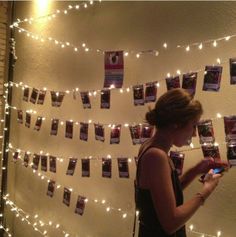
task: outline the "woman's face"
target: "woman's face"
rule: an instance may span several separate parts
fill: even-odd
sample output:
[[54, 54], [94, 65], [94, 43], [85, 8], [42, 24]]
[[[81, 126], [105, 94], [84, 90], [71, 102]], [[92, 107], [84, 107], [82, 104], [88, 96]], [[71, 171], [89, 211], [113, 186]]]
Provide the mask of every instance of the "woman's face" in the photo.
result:
[[196, 131], [197, 125], [200, 119], [200, 116], [196, 118], [192, 120], [191, 120], [183, 127], [177, 128], [176, 130], [176, 134], [175, 138], [174, 143], [175, 146], [180, 147], [185, 145], [189, 145], [191, 143], [192, 137], [195, 137], [196, 135]]

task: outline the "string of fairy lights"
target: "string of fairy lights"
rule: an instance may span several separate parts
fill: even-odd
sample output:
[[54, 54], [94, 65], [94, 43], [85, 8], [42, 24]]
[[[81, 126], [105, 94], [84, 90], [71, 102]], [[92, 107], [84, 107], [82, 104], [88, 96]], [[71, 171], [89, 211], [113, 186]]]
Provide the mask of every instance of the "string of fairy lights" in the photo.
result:
[[4, 231], [7, 235], [8, 237], [12, 237], [12, 235], [9, 228], [7, 226], [6, 228], [2, 225], [0, 225], [0, 229], [4, 230]]
[[[87, 9], [89, 5], [93, 5], [95, 1], [89, 1], [89, 3], [83, 3], [74, 5], [70, 5], [65, 9], [61, 10], [57, 10], [53, 13], [43, 16], [34, 19], [33, 17], [27, 18], [23, 20], [17, 19], [17, 21], [12, 24], [10, 28], [16, 28], [19, 33], [25, 33], [29, 37], [40, 42], [49, 41], [62, 48], [68, 47], [72, 48], [75, 52], [79, 52], [81, 50], [78, 50], [79, 47], [68, 41], [64, 42], [49, 36], [50, 37], [42, 37], [42, 36], [29, 31], [24, 28], [18, 26], [23, 23], [27, 23], [31, 24], [37, 21], [42, 20], [51, 20], [62, 14], [66, 15], [73, 11], [70, 10], [78, 10], [82, 8]], [[203, 40], [204, 41], [185, 44], [179, 44], [173, 47], [176, 48], [183, 49], [187, 52], [191, 51], [192, 49], [196, 49], [201, 50], [205, 47], [209, 45], [213, 47], [217, 47], [219, 43], [223, 41], [226, 42], [236, 37], [236, 34], [230, 34], [232, 35], [227, 35], [219, 38]], [[149, 54], [155, 56], [159, 56], [159, 50], [155, 49], [149, 49], [147, 50], [141, 50], [137, 51], [131, 50], [125, 50], [124, 53], [125, 56], [135, 54], [136, 58], [140, 58], [141, 55], [145, 54]], [[86, 43], [82, 43], [80, 47], [81, 47], [84, 52], [95, 51], [95, 52], [104, 54], [104, 51], [100, 49], [94, 49], [88, 48]], [[162, 46], [163, 49], [167, 49], [171, 47], [165, 41]]]
[[[93, 51], [104, 54], [104, 50], [98, 49], [94, 49], [88, 48], [86, 43], [81, 43], [81, 46], [76, 46], [72, 43], [68, 41], [64, 42], [49, 36], [50, 37], [42, 37], [42, 36], [29, 31], [24, 28], [18, 26], [23, 23], [27, 23], [31, 24], [40, 20], [48, 20], [50, 21], [58, 16], [62, 14], [66, 15], [73, 11], [70, 10], [87, 9], [89, 5], [93, 5], [95, 1], [90, 1], [87, 3], [85, 2], [80, 4], [72, 5], [68, 5], [67, 9], [60, 10], [58, 9], [53, 13], [35, 18], [31, 17], [23, 20], [18, 19], [9, 27], [17, 29], [19, 33], [25, 33], [29, 37], [40, 42], [49, 41], [62, 48], [68, 47], [72, 48], [76, 52], [80, 52], [79, 47], [85, 52]], [[216, 48], [221, 41], [227, 42], [232, 39], [236, 37], [236, 34], [230, 34], [232, 35], [227, 35], [219, 38], [203, 40], [204, 41], [185, 44], [179, 44], [174, 47], [175, 48], [183, 49], [187, 52], [191, 51], [192, 49], [196, 49], [201, 50], [208, 45]], [[150, 49], [146, 50], [141, 50], [137, 51], [131, 50], [125, 50], [124, 53], [125, 56], [135, 54], [136, 58], [140, 58], [141, 55], [146, 54], [157, 56], [159, 55], [159, 50], [155, 49]], [[164, 41], [162, 48], [166, 49], [170, 48], [168, 44]], [[219, 61], [219, 59], [216, 60]]]
[[[106, 207], [104, 208], [107, 213], [111, 211], [117, 211], [122, 213], [122, 217], [124, 220], [128, 216], [132, 217], [133, 215], [133, 213], [124, 212], [121, 208], [116, 208], [109, 206], [104, 206], [107, 204], [107, 202], [104, 198], [101, 202], [97, 199], [91, 199], [90, 197], [89, 201], [90, 200], [97, 204], [99, 204]], [[208, 234], [195, 230], [193, 223], [192, 225], [191, 223], [187, 229], [187, 231], [188, 231], [196, 235], [203, 237], [220, 237], [222, 233], [221, 231], [217, 231], [217, 233], [216, 235]], [[50, 178], [48, 176], [44, 175], [42, 175], [39, 171], [33, 170], [33, 172], [36, 176], [40, 177], [41, 180], [47, 180], [47, 182], [50, 182]], [[48, 225], [49, 226], [51, 226], [55, 228], [59, 228], [61, 225], [58, 223], [53, 226], [53, 222], [49, 220]], [[35, 231], [38, 231], [37, 225], [39, 224], [36, 222], [34, 222], [33, 226]], [[62, 231], [65, 237], [70, 236], [68, 233], [63, 230]], [[46, 222], [42, 221], [39, 221], [40, 226], [44, 226]], [[59, 184], [55, 187], [58, 189], [62, 187], [64, 185]], [[12, 153], [15, 150], [19, 151], [19, 149], [15, 149], [11, 146]], [[17, 212], [17, 208], [16, 206], [11, 210]], [[72, 192], [76, 194], [76, 193], [72, 188], [68, 189]], [[36, 219], [38, 218], [38, 214], [34, 215], [35, 220]], [[139, 211], [136, 211], [136, 216], [140, 215], [139, 214]], [[26, 219], [30, 217], [28, 216], [30, 215], [26, 214]], [[43, 233], [45, 235], [47, 232], [45, 229]], [[19, 158], [23, 163], [23, 161], [19, 156]], [[87, 204], [88, 200], [86, 197], [86, 202]], [[26, 213], [22, 210], [23, 213], [25, 214]], [[24, 219], [21, 221], [24, 221], [25, 217]]]
[[[21, 218], [21, 221], [28, 224], [29, 225], [34, 229], [34, 231], [38, 232], [42, 235], [46, 237], [47, 237], [48, 232], [49, 231], [45, 229], [45, 227], [51, 227], [52, 229], [56, 229], [60, 230], [64, 237], [68, 237], [72, 235], [68, 233], [68, 232], [61, 228], [61, 225], [50, 220], [49, 221], [45, 221], [40, 218], [38, 214], [32, 215], [26, 213], [23, 209], [18, 207], [13, 201], [9, 199], [9, 194], [4, 195], [5, 204], [10, 206], [10, 211], [14, 213], [17, 218]], [[219, 237], [223, 234], [222, 233], [221, 231], [217, 231], [215, 235], [203, 233], [196, 230], [193, 224], [190, 224], [188, 228], [187, 227], [187, 231], [201, 237]], [[10, 229], [9, 228], [5, 228], [1, 225], [0, 228], [5, 229], [3, 230], [7, 233], [8, 237], [13, 237], [10, 233]], [[137, 217], [139, 215], [138, 210], [136, 213]], [[44, 228], [44, 229], [45, 230], [40, 230], [40, 228]], [[29, 220], [32, 219], [31, 221]]]
[[[10, 207], [10, 211], [14, 213], [16, 218], [20, 219], [22, 222], [26, 223], [32, 227], [34, 231], [39, 232], [42, 236], [46, 236], [48, 235], [48, 231], [45, 227], [49, 227], [53, 229], [56, 229], [62, 233], [64, 237], [69, 237], [70, 235], [68, 232], [63, 229], [59, 223], [55, 223], [50, 220], [48, 221], [42, 221], [38, 214], [32, 215], [31, 215], [27, 213], [21, 208], [18, 207], [13, 201], [9, 199], [9, 194], [6, 194], [4, 197], [5, 204]], [[12, 235], [7, 235], [10, 236]]]
[[[61, 48], [61, 49], [70, 47], [74, 52], [78, 52], [82, 51], [86, 52], [95, 52], [99, 53], [104, 54], [104, 51], [100, 49], [94, 49], [87, 47], [87, 43], [82, 42], [81, 46], [76, 45], [68, 41], [64, 42], [49, 36], [50, 37], [45, 37], [33, 33], [20, 26], [21, 24], [26, 23], [32, 24], [33, 23], [40, 20], [51, 20], [58, 16], [63, 14], [65, 15], [69, 14], [73, 10], [77, 10], [82, 8], [87, 9], [89, 5], [93, 5], [93, 1], [90, 1], [87, 5], [87, 3], [78, 4], [73, 6], [69, 5], [66, 9], [62, 10], [56, 10], [54, 13], [34, 19], [35, 18], [26, 18], [23, 20], [18, 19], [11, 27], [17, 29], [19, 33], [23, 33], [32, 39], [43, 43], [47, 41], [53, 43]], [[217, 47], [219, 43], [224, 41], [226, 42], [236, 37], [236, 35], [234, 34], [219, 38], [205, 41], [192, 43], [185, 45], [177, 45], [176, 48], [184, 49], [187, 53], [195, 48], [201, 50], [208, 45], [210, 45], [213, 47]], [[11, 209], [16, 215], [16, 217], [22, 217], [22, 222], [26, 222], [34, 228], [34, 230], [40, 233], [45, 236], [47, 235], [47, 230], [40, 231], [38, 226], [45, 227], [45, 223], [40, 221], [32, 223], [28, 221], [29, 215], [25, 213], [22, 209], [18, 208], [8, 197], [9, 195], [5, 195], [6, 205], [10, 205]], [[124, 50], [124, 56], [128, 56], [134, 54], [138, 60], [142, 54], [148, 54], [158, 56], [159, 54], [159, 50], [153, 49], [142, 51], [143, 50], [136, 51], [128, 50]], [[220, 237], [222, 233], [218, 230], [216, 235], [212, 235], [204, 233], [198, 232], [192, 224], [188, 227], [188, 231], [199, 236], [204, 237]], [[115, 208], [108, 206], [105, 207], [106, 212], [110, 212], [110, 210], [114, 210], [118, 211], [122, 213], [122, 218], [126, 218], [128, 214], [129, 215], [134, 215], [123, 211], [119, 208]], [[23, 89], [26, 87], [33, 88], [26, 85], [21, 82], [19, 83], [11, 82], [5, 86], [11, 86], [20, 87]], [[41, 180], [45, 180], [50, 181], [49, 177], [46, 176], [37, 171], [33, 170], [34, 173], [39, 176]], [[126, 92], [130, 92], [133, 86], [128, 87], [119, 89], [120, 93]], [[80, 90], [78, 87], [73, 89], [64, 91], [68, 94], [75, 92], [79, 92]], [[95, 96], [102, 90], [90, 90], [90, 96]], [[106, 200], [102, 200], [101, 202], [96, 199], [92, 199], [93, 202], [98, 203], [103, 205], [106, 204]], [[7, 102], [5, 109], [7, 115], [9, 108], [14, 109], [18, 108], [10, 106]], [[13, 148], [10, 144], [6, 151], [13, 150], [17, 150], [18, 152], [22, 152], [22, 150]], [[0, 226], [8, 235], [10, 237], [9, 229], [2, 226]], [[163, 43], [163, 49], [169, 49], [170, 47], [167, 43]], [[217, 63], [220, 64], [227, 62], [225, 61], [221, 61], [221, 59], [217, 58]], [[63, 233], [65, 237], [71, 236], [63, 230]], [[222, 115], [218, 113], [216, 117], [221, 119]], [[30, 113], [36, 114], [37, 112], [31, 109]], [[56, 224], [54, 228], [59, 228], [61, 224]], [[48, 226], [54, 226], [50, 220]], [[191, 149], [199, 149], [194, 147], [191, 143]], [[180, 75], [181, 71], [177, 69], [177, 74]], [[39, 215], [35, 214], [34, 218], [37, 219]], [[63, 162], [63, 158], [57, 158], [62, 162]], [[167, 77], [170, 77], [170, 73], [167, 73]], [[58, 183], [57, 188], [62, 187]], [[128, 127], [128, 124], [124, 124], [125, 127]], [[111, 86], [111, 90], [116, 88]], [[0, 121], [4, 124], [4, 119]], [[197, 72], [204, 71], [202, 70], [197, 70]], [[88, 156], [92, 159], [95, 157]], [[44, 152], [40, 151], [41, 155]], [[159, 88], [159, 81], [157, 85]], [[72, 188], [71, 191], [75, 192]], [[89, 120], [90, 123], [93, 120]], [[62, 126], [65, 123], [61, 123]], [[2, 167], [4, 171], [5, 167]], [[7, 130], [6, 126], [4, 129]], [[46, 90], [50, 89], [44, 88]], [[128, 161], [131, 162], [131, 159]], [[136, 214], [138, 215], [138, 211]]]
[[[102, 93], [103, 89], [88, 89], [82, 90], [78, 87], [70, 89], [63, 90], [59, 90], [67, 95], [72, 94], [74, 99], [76, 99], [77, 95], [82, 91], [86, 91], [90, 97], [95, 97], [100, 94]], [[35, 87], [25, 84], [22, 82], [15, 82], [11, 81], [9, 82], [4, 84], [5, 87], [13, 87], [21, 89], [24, 91], [25, 88], [29, 88], [31, 89], [35, 88]], [[119, 90], [120, 94], [128, 93], [131, 92], [135, 85], [130, 85], [126, 87], [119, 88], [115, 88], [115, 87], [116, 86], [112, 85], [110, 87], [105, 89], [112, 91], [113, 90]], [[156, 88], [160, 88], [160, 83], [165, 81], [167, 77], [168, 78], [169, 78], [173, 76], [170, 72], [166, 73], [166, 78], [160, 79], [158, 79], [155, 83]], [[216, 59], [217, 65], [222, 65], [228, 63], [228, 60], [222, 60], [219, 58]], [[177, 69], [175, 75], [182, 76], [188, 73], [189, 72], [183, 72], [182, 73], [180, 69]], [[190, 72], [195, 72], [197, 73], [202, 72], [206, 73], [207, 72], [203, 69], [199, 69], [195, 70], [191, 70]], [[42, 90], [47, 92], [48, 91], [58, 91], [56, 90], [51, 88], [43, 87]], [[146, 82], [139, 85], [144, 85], [150, 82]]]
[[[100, 201], [96, 198], [86, 198], [85, 201], [87, 203], [90, 201], [94, 202], [94, 203], [102, 205], [106, 211], [107, 212], [114, 211], [118, 211], [116, 212], [121, 213], [122, 218], [126, 218], [128, 214], [128, 213], [123, 210], [120, 208], [112, 207], [112, 206], [108, 204], [107, 200], [104, 199]], [[32, 171], [36, 176], [40, 177], [41, 180], [44, 180], [48, 182], [49, 183], [51, 179], [51, 178], [46, 175], [41, 173], [40, 171], [33, 169]], [[23, 152], [23, 151], [19, 149], [15, 149], [11, 146], [10, 145], [9, 150], [10, 152], [11, 150], [13, 155], [16, 150], [19, 152], [19, 151]], [[59, 184], [61, 183], [56, 182], [57, 184], [56, 189], [59, 189], [63, 187], [65, 187], [68, 185]], [[72, 193], [76, 195], [81, 195], [72, 188], [70, 187], [68, 188], [71, 192]], [[18, 158], [22, 163], [22, 164], [24, 163], [23, 159], [19, 156]], [[30, 166], [32, 166], [34, 164], [31, 162]], [[128, 215], [133, 216], [133, 214], [131, 213]], [[61, 162], [61, 159], [60, 160]]]

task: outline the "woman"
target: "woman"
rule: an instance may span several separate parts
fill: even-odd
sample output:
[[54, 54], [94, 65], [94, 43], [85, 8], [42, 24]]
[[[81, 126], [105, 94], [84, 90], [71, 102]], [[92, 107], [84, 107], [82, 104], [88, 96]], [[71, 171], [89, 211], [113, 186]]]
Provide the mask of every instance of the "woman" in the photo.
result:
[[[220, 174], [215, 174], [210, 169], [214, 167], [214, 162], [212, 158], [202, 160], [192, 168], [179, 178], [171, 160], [167, 155], [172, 145], [179, 147], [190, 144], [192, 137], [196, 135], [196, 127], [203, 112], [202, 107], [199, 101], [195, 100], [183, 89], [172, 89], [161, 96], [156, 103], [155, 108], [146, 113], [146, 119], [149, 124], [156, 126], [156, 131], [153, 137], [142, 145], [139, 152], [135, 190], [136, 198], [136, 206], [139, 211], [139, 237], [186, 237], [185, 224], [192, 216], [214, 190], [219, 182]], [[202, 189], [189, 200], [183, 203], [183, 190], [197, 175], [208, 172], [207, 177], [203, 183]], [[222, 162], [222, 166], [227, 165]]]

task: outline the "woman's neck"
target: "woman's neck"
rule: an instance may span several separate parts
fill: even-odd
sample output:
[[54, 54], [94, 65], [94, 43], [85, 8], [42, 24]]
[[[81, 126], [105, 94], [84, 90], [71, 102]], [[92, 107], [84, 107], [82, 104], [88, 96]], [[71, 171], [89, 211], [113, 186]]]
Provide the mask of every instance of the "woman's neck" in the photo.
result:
[[150, 140], [151, 143], [164, 151], [168, 154], [168, 153], [170, 149], [173, 144], [172, 140], [172, 136], [170, 132], [167, 130], [157, 130], [154, 135]]

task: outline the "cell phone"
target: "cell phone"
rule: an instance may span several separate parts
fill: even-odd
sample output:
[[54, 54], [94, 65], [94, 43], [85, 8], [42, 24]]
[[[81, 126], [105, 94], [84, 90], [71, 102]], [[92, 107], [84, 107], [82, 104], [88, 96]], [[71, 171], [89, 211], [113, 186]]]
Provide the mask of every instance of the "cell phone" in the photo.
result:
[[[219, 174], [224, 172], [225, 171], [224, 167], [217, 167], [219, 168], [214, 168], [213, 170], [214, 174]], [[204, 182], [204, 181], [206, 174], [203, 174], [199, 179], [200, 182]]]
[[214, 174], [219, 174], [225, 171], [224, 167], [220, 167], [218, 168], [214, 168], [213, 170]]

